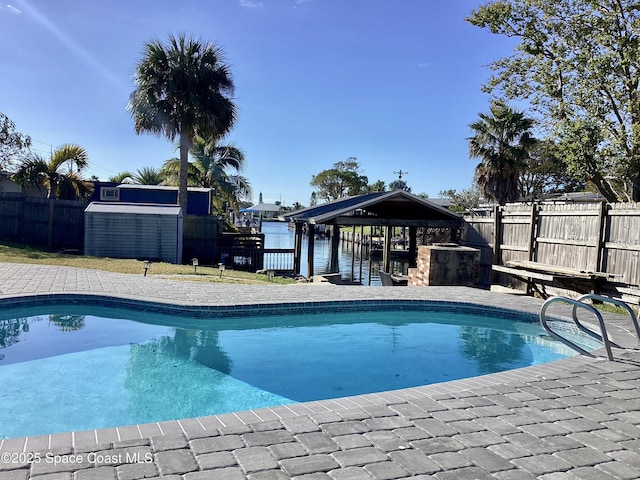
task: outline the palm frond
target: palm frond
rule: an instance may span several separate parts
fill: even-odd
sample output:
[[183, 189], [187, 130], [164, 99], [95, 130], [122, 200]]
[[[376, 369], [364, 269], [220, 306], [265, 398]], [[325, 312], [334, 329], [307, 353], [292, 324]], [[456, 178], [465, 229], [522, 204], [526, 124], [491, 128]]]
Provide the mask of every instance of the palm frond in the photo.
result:
[[41, 156], [37, 154], [33, 154], [30, 156], [23, 158], [18, 168], [12, 177], [13, 181], [25, 188], [28, 186], [33, 186], [40, 187], [45, 186], [45, 180], [48, 169], [47, 161]]
[[72, 171], [75, 165], [77, 171], [81, 171], [88, 166], [88, 155], [85, 149], [79, 145], [71, 144], [65, 144], [55, 150], [52, 154], [49, 163], [49, 168], [51, 172], [57, 172], [65, 163], [69, 163], [69, 171]]
[[159, 185], [163, 183], [165, 179], [165, 176], [162, 170], [152, 167], [143, 167], [139, 169], [133, 176], [134, 183], [142, 185]]
[[478, 114], [479, 119], [469, 125], [474, 135], [468, 139], [469, 158], [477, 158], [482, 161], [476, 168], [476, 182], [486, 196], [497, 201], [501, 204], [517, 199], [519, 191], [519, 177], [521, 172], [525, 170], [528, 156], [531, 149], [537, 142], [530, 131], [534, 124], [533, 120], [526, 117], [523, 112], [519, 112], [512, 109], [503, 102], [499, 101], [492, 103], [489, 114], [483, 113]]
[[78, 172], [70, 172], [59, 177], [57, 187], [56, 198], [72, 200], [82, 200], [90, 197], [93, 191], [93, 183], [82, 178]]
[[110, 182], [119, 183], [129, 183], [133, 181], [133, 175], [131, 172], [125, 171], [117, 174], [118, 175], [113, 176], [108, 179]]
[[215, 132], [218, 136], [226, 133], [234, 125], [236, 118], [236, 107], [229, 97], [233, 95], [234, 87], [232, 76], [220, 47], [212, 43], [205, 43], [190, 37], [170, 35], [166, 44], [155, 39], [145, 44], [142, 58], [135, 68], [134, 77], [136, 88], [132, 93], [127, 107], [134, 120], [134, 125], [137, 133], [147, 132], [167, 137], [171, 141], [175, 140], [186, 127], [192, 134], [198, 133]]

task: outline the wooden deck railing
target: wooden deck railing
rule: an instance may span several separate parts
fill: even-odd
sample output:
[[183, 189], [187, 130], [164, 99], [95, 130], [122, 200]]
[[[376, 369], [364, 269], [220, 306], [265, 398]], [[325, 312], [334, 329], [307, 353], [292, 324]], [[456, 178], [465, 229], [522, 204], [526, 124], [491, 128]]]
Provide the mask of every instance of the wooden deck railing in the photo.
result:
[[294, 269], [294, 249], [276, 249], [274, 248], [270, 249], [264, 249], [264, 259], [263, 268], [267, 270], [272, 270], [283, 273], [293, 273]]

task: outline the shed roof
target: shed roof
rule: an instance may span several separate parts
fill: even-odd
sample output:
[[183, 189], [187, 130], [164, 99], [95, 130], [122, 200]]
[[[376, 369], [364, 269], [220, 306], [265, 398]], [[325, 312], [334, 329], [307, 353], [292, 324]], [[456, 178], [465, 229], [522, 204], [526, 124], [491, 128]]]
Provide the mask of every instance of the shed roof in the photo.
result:
[[180, 205], [162, 204], [128, 203], [119, 202], [91, 202], [85, 210], [85, 212], [95, 213], [146, 214], [180, 216], [182, 213]]
[[379, 192], [340, 199], [279, 216], [282, 220], [315, 224], [323, 224], [334, 223], [342, 225], [393, 225], [400, 226], [404, 225], [425, 226], [458, 226], [463, 219], [459, 215], [431, 201], [401, 190], [397, 190], [389, 192]]

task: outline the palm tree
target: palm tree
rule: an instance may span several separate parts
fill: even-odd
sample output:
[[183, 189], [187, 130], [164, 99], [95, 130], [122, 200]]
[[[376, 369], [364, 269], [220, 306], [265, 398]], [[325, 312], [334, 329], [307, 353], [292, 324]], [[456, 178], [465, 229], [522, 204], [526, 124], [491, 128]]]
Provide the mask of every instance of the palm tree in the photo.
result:
[[70, 332], [80, 330], [85, 327], [85, 315], [63, 314], [50, 314], [49, 317], [49, 321], [52, 323], [62, 331], [65, 332]]
[[486, 197], [495, 200], [501, 205], [518, 198], [519, 190], [519, 176], [525, 169], [529, 151], [537, 141], [531, 134], [530, 130], [533, 126], [533, 120], [525, 117], [524, 113], [513, 110], [501, 101], [492, 102], [489, 114], [479, 113], [480, 119], [469, 126], [475, 132], [473, 137], [468, 138], [470, 158], [478, 158], [482, 161], [476, 168], [476, 181]]
[[125, 172], [120, 172], [116, 175], [111, 177], [109, 177], [109, 182], [120, 183], [131, 183], [133, 180], [134, 175], [132, 173], [128, 171], [123, 171]]
[[85, 199], [92, 193], [92, 184], [81, 177], [82, 170], [88, 166], [88, 155], [85, 149], [77, 145], [71, 144], [65, 144], [52, 152], [48, 161], [37, 153], [23, 159], [13, 178], [19, 184], [23, 186], [32, 185], [46, 188], [49, 202], [48, 246], [53, 247], [53, 227], [55, 203], [55, 198], [72, 199]]
[[164, 172], [160, 169], [152, 167], [144, 167], [137, 170], [136, 174], [132, 175], [132, 179], [135, 184], [144, 185], [159, 185], [163, 183], [166, 179]]
[[177, 37], [169, 35], [167, 45], [155, 39], [145, 44], [143, 57], [136, 67], [134, 75], [136, 86], [130, 97], [128, 108], [134, 120], [136, 133], [147, 132], [167, 137], [171, 141], [179, 138], [180, 160], [178, 202], [186, 215], [188, 154], [195, 136], [216, 137], [223, 135], [231, 129], [236, 120], [236, 107], [229, 97], [235, 91], [229, 67], [225, 64], [221, 48], [212, 43], [206, 43], [181, 35]]
[[[188, 181], [189, 185], [214, 189], [215, 194], [214, 200], [218, 209], [222, 209], [222, 204], [226, 202], [237, 209], [240, 202], [243, 198], [250, 197], [252, 193], [250, 184], [247, 178], [241, 175], [228, 173], [229, 168], [238, 172], [243, 168], [245, 161], [244, 153], [234, 145], [219, 145], [216, 138], [208, 140], [196, 135], [193, 142], [193, 146], [190, 151], [193, 161], [188, 166]], [[180, 161], [176, 158], [165, 161], [163, 169], [170, 177], [178, 172]]]
[[214, 191], [218, 192], [214, 198], [214, 202], [218, 210], [222, 211], [225, 203], [229, 204], [236, 212], [239, 211], [241, 202], [252, 197], [252, 188], [247, 177], [238, 174], [228, 175], [226, 181], [223, 180], [219, 182], [217, 187], [214, 186]]
[[154, 167], [143, 167], [137, 170], [135, 174], [128, 171], [121, 172], [116, 175], [109, 178], [109, 182], [122, 183], [132, 183], [142, 185], [161, 185], [166, 179], [165, 173], [162, 169], [158, 169]]

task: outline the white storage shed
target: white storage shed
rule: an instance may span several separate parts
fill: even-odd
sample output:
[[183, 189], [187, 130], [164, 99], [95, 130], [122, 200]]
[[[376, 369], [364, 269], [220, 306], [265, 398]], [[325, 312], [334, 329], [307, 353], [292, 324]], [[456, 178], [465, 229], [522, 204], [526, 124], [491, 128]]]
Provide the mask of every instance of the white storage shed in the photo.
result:
[[182, 262], [183, 232], [183, 214], [180, 206], [163, 204], [145, 204], [110, 202], [92, 202], [85, 210], [84, 254], [91, 256], [162, 261], [178, 264]]

